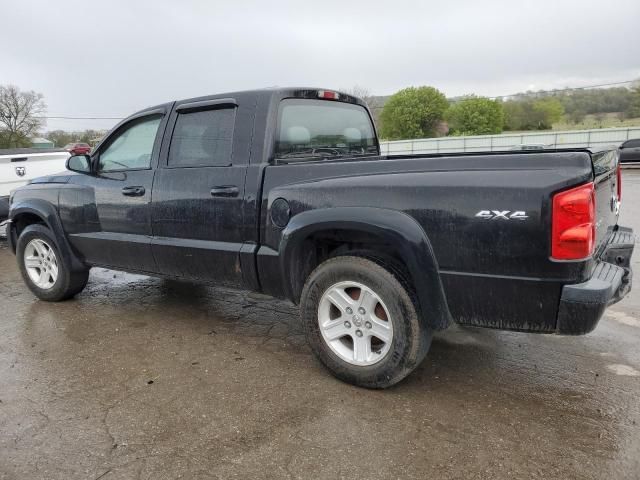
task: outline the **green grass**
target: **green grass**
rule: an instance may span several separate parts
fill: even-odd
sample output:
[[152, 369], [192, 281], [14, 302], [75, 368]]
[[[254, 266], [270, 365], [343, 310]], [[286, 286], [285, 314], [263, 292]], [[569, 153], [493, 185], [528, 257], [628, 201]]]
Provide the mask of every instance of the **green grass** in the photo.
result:
[[621, 120], [618, 113], [606, 113], [598, 116], [594, 115], [586, 115], [583, 121], [576, 124], [569, 121], [566, 117], [560, 122], [553, 125], [552, 130], [558, 131], [567, 130], [580, 130], [604, 128], [622, 128], [636, 126], [640, 126], [640, 118], [632, 118]]

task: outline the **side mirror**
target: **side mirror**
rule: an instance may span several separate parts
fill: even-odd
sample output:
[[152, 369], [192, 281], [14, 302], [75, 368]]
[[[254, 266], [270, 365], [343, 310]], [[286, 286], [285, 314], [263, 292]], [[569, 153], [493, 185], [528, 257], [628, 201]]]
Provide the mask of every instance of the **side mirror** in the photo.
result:
[[91, 173], [91, 159], [89, 155], [73, 155], [68, 158], [66, 162], [66, 168], [71, 171], [81, 173]]

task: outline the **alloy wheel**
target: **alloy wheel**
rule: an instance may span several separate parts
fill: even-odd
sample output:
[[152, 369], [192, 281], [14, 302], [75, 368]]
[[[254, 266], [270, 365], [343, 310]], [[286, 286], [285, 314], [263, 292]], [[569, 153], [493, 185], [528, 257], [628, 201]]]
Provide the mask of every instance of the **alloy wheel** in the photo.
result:
[[393, 339], [393, 327], [388, 309], [378, 294], [366, 285], [351, 281], [344, 281], [333, 285], [326, 290], [319, 303], [318, 314], [319, 327], [323, 338], [331, 350], [339, 357], [350, 364], [358, 366], [369, 366], [381, 361], [390, 351]]

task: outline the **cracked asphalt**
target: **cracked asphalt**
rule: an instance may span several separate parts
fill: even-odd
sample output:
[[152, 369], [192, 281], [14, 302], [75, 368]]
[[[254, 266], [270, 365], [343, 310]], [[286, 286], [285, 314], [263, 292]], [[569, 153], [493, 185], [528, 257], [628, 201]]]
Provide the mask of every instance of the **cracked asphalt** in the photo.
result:
[[[298, 478], [341, 479], [433, 478], [444, 479], [636, 479], [640, 477], [640, 286], [607, 313], [594, 333], [583, 337], [547, 336], [456, 327], [437, 335], [427, 359], [408, 379], [388, 391], [367, 391], [336, 381], [316, 361], [305, 344], [293, 305], [248, 292], [185, 284], [94, 268], [87, 289], [73, 301], [56, 304], [40, 302], [23, 286], [13, 255], [0, 241], [0, 479], [163, 479]], [[621, 224], [640, 230], [640, 173], [625, 171]], [[640, 251], [633, 259], [639, 273]]]

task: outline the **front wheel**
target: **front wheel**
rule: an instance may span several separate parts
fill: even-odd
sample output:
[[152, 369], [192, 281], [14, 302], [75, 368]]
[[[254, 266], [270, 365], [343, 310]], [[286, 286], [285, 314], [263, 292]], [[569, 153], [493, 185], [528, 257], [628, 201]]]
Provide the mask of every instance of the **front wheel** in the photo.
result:
[[420, 321], [416, 302], [399, 269], [367, 258], [351, 256], [341, 256], [327, 260], [314, 270], [307, 280], [303, 289], [301, 303], [301, 316], [309, 344], [320, 361], [339, 379], [360, 386], [371, 388], [386, 388], [400, 381], [415, 369], [427, 354], [433, 332]]
[[59, 301], [71, 298], [83, 290], [87, 283], [89, 271], [88, 269], [78, 272], [73, 272], [64, 260], [50, 230], [43, 225], [35, 224], [27, 227], [22, 231], [17, 243], [16, 254], [22, 276], [29, 289], [39, 298], [46, 301]]

